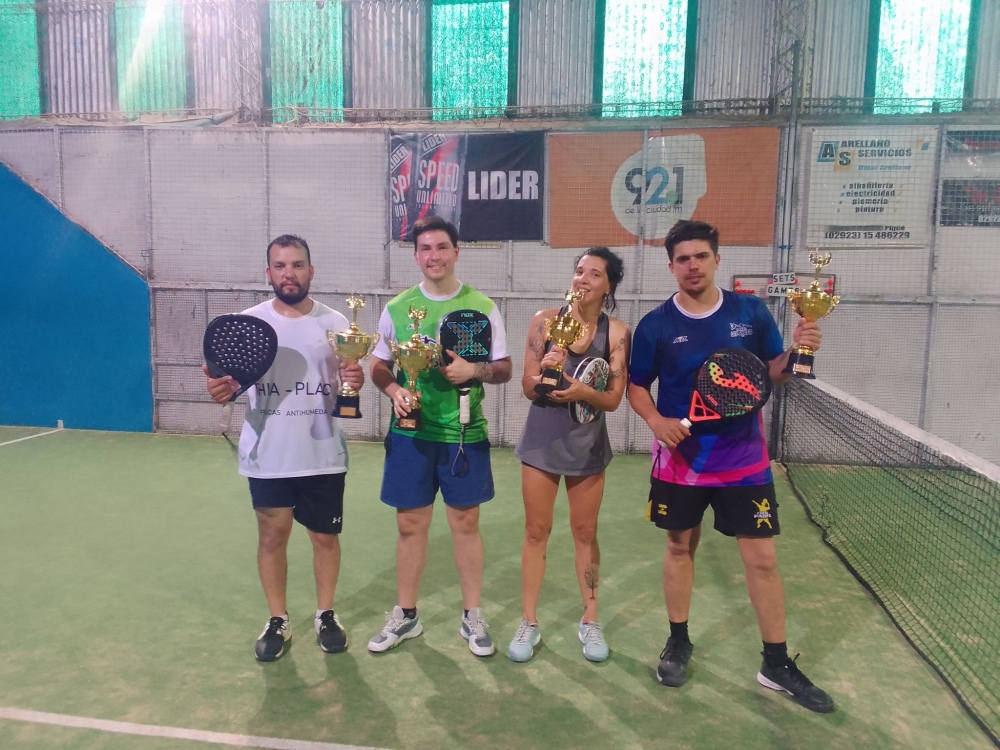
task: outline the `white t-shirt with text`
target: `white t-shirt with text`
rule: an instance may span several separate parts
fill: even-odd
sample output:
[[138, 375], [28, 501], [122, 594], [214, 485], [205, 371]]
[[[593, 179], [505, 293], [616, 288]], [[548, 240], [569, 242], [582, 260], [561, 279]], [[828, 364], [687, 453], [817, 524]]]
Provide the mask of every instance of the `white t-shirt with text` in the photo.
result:
[[238, 447], [240, 475], [257, 478], [282, 478], [347, 472], [348, 464], [345, 436], [339, 420], [331, 417], [339, 384], [337, 359], [327, 340], [327, 330], [342, 331], [349, 327], [347, 317], [316, 301], [308, 315], [292, 318], [277, 314], [270, 299], [243, 312], [269, 322], [277, 334], [278, 351], [273, 365], [261, 380], [247, 391], [249, 403]]

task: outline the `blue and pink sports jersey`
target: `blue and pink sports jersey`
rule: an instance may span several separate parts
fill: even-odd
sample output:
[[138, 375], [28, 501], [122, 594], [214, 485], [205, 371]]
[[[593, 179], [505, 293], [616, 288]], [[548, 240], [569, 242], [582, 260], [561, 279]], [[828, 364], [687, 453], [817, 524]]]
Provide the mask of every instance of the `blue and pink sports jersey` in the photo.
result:
[[[678, 418], [687, 416], [693, 380], [698, 368], [714, 351], [727, 347], [748, 349], [766, 363], [783, 353], [784, 347], [780, 331], [765, 304], [758, 298], [721, 290], [720, 302], [713, 310], [700, 316], [693, 316], [676, 305], [676, 294], [642, 318], [634, 333], [630, 365], [630, 382], [648, 389], [658, 380], [657, 410], [664, 416]], [[721, 430], [709, 431], [696, 430], [674, 450], [661, 449], [653, 440], [654, 476], [663, 481], [686, 485], [709, 486], [757, 486], [773, 481], [761, 416], [738, 420]]]

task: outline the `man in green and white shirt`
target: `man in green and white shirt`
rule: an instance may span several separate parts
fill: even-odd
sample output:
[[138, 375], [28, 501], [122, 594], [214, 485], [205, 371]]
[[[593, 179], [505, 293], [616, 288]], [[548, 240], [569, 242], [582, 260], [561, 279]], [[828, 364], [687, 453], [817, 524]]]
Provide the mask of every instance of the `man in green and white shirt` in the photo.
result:
[[[381, 501], [397, 509], [398, 538], [396, 568], [398, 602], [382, 630], [369, 641], [369, 650], [379, 654], [423, 633], [417, 611], [419, 583], [427, 555], [428, 535], [435, 496], [440, 488], [452, 536], [464, 608], [460, 632], [474, 654], [487, 657], [495, 651], [480, 610], [484, 554], [479, 528], [479, 506], [494, 496], [486, 421], [482, 410], [483, 383], [502, 384], [511, 379], [512, 369], [503, 321], [494, 301], [455, 278], [455, 267], [459, 254], [457, 229], [443, 218], [429, 217], [414, 224], [414, 256], [424, 281], [390, 300], [379, 321], [380, 340], [373, 352], [370, 375], [378, 388], [391, 399], [396, 419], [387, 437]], [[427, 341], [436, 340], [440, 319], [454, 310], [473, 309], [488, 315], [492, 328], [490, 362], [472, 363], [455, 354], [450, 364], [423, 371], [418, 378], [422, 425], [419, 431], [399, 429], [398, 419], [410, 413], [415, 395], [405, 388], [405, 374], [394, 374], [389, 341], [407, 342], [414, 335], [413, 322], [408, 315], [410, 306], [428, 311], [417, 332]], [[469, 424], [460, 425], [457, 386], [473, 379], [481, 382], [471, 387]]]

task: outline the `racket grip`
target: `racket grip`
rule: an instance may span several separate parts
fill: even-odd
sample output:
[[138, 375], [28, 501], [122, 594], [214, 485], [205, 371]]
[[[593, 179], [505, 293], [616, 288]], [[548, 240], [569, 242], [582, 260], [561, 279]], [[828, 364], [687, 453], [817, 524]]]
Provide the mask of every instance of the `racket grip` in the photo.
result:
[[219, 426], [222, 434], [228, 434], [231, 426], [234, 405], [232, 401], [230, 401], [223, 406], [221, 415], [220, 416]]
[[[680, 424], [689, 429], [691, 428], [692, 424], [689, 419], [687, 417], [680, 419]], [[661, 448], [666, 448], [667, 446], [663, 441], [657, 440], [657, 441]]]
[[459, 422], [461, 425], [465, 425], [469, 424], [471, 418], [470, 411], [470, 398], [468, 389], [463, 389], [459, 391]]

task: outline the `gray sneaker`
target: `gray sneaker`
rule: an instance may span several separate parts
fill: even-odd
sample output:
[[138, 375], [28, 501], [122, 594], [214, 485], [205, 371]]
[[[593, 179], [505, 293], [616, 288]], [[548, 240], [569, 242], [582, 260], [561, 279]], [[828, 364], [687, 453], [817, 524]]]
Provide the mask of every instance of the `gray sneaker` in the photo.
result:
[[482, 619], [480, 607], [469, 609], [468, 617], [463, 615], [460, 631], [461, 637], [466, 640], [472, 653], [478, 656], [492, 656], [495, 652], [495, 646], [487, 630], [488, 624]]
[[387, 614], [386, 623], [382, 630], [371, 639], [368, 644], [368, 651], [375, 653], [381, 653], [389, 650], [399, 645], [402, 641], [420, 636], [422, 632], [422, 627], [419, 621], [419, 616], [413, 619], [406, 618], [401, 607], [396, 605], [391, 614]]

